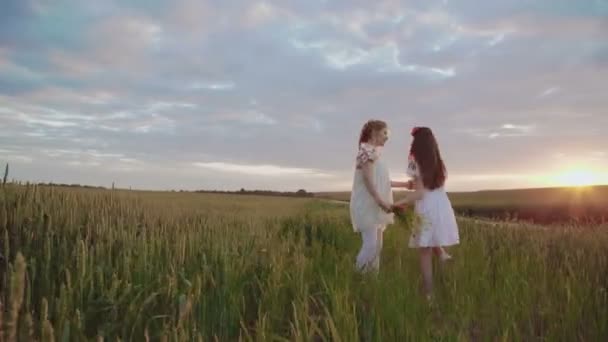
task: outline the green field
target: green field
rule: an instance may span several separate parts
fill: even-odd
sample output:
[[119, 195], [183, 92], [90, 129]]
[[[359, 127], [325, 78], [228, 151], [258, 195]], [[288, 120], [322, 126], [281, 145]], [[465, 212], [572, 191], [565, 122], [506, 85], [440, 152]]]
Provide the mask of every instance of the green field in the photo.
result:
[[450, 249], [455, 259], [448, 265], [436, 265], [436, 302], [431, 307], [421, 296], [416, 252], [406, 248], [407, 227], [392, 226], [386, 233], [380, 274], [376, 277], [358, 275], [352, 267], [360, 245], [359, 236], [352, 232], [347, 207], [325, 200], [204, 194], [72, 189], [9, 184], [0, 190], [1, 268], [0, 340], [80, 341], [97, 339], [130, 341], [155, 340], [180, 341], [326, 341], [482, 341], [493, 340], [516, 341], [608, 341], [608, 227], [597, 225], [579, 229], [560, 226], [551, 230], [523, 224], [494, 225], [460, 218], [461, 245]]
[[[482, 191], [470, 192], [452, 192], [448, 194], [454, 208], [458, 213], [473, 216], [505, 218], [506, 217], [518, 217], [524, 220], [528, 219], [540, 223], [551, 223], [568, 222], [572, 219], [585, 219], [597, 221], [608, 221], [608, 186], [594, 186], [579, 188], [549, 188], [527, 189]], [[315, 194], [317, 198], [323, 198], [341, 201], [349, 201], [351, 192], [326, 192]], [[394, 195], [396, 199], [401, 198], [406, 193], [397, 191]]]

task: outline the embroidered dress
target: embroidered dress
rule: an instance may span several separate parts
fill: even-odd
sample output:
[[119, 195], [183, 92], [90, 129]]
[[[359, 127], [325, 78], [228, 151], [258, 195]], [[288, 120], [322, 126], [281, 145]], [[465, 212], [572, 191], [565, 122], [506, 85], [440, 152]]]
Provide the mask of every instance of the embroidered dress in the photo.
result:
[[394, 223], [394, 219], [393, 214], [384, 212], [378, 205], [365, 186], [364, 181], [362, 167], [366, 162], [371, 161], [372, 165], [372, 182], [374, 187], [381, 198], [389, 205], [393, 205], [393, 195], [388, 168], [381, 158], [381, 148], [364, 143], [361, 143], [356, 160], [356, 165], [350, 201], [350, 213], [354, 231], [361, 231], [382, 225], [384, 230], [386, 225]]

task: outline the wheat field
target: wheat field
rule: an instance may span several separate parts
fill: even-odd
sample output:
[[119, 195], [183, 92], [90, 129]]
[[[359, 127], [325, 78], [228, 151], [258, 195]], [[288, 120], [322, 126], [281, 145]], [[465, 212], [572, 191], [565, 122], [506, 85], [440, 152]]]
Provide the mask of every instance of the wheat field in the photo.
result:
[[392, 226], [386, 232], [380, 274], [361, 277], [352, 267], [361, 239], [351, 230], [347, 206], [315, 199], [61, 188], [8, 183], [0, 190], [1, 276], [0, 341], [79, 341], [94, 340], [117, 341], [472, 341], [608, 341], [608, 226], [562, 226], [548, 227], [494, 223], [460, 219], [461, 245], [450, 249], [455, 259], [448, 265], [435, 264], [435, 304], [429, 305], [421, 295], [416, 251], [406, 249], [408, 227]]

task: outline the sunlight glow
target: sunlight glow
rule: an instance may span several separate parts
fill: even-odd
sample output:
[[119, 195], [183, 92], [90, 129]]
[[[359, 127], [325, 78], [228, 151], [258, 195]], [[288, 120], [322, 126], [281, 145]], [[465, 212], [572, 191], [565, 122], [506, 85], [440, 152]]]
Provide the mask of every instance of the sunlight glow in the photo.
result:
[[551, 182], [558, 186], [566, 186], [581, 187], [586, 186], [597, 185], [602, 183], [606, 181], [606, 176], [589, 168], [578, 167], [578, 168], [569, 169], [552, 177]]

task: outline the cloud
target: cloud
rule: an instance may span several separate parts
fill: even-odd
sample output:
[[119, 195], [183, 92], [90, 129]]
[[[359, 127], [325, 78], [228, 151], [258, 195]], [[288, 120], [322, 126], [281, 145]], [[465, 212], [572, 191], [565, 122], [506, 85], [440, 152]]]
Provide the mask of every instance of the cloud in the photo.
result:
[[556, 93], [560, 91], [560, 88], [558, 87], [550, 87], [541, 92], [538, 96], [540, 98], [546, 97]]
[[321, 178], [331, 177], [331, 175], [314, 169], [285, 167], [274, 165], [256, 165], [236, 164], [220, 162], [196, 162], [192, 163], [197, 167], [214, 170], [215, 171], [227, 172], [251, 175], [257, 176], [278, 177], [302, 176], [309, 177], [323, 177]]
[[519, 125], [509, 124], [505, 124], [500, 127], [504, 130], [515, 131], [515, 132], [526, 133], [530, 132], [534, 129], [535, 125]]
[[527, 125], [517, 125], [509, 123], [500, 125], [500, 127], [476, 128], [468, 128], [463, 131], [475, 137], [480, 138], [485, 138], [494, 139], [499, 138], [520, 137], [531, 136], [537, 133], [536, 126], [531, 124]]
[[[530, 174], [561, 150], [569, 155], [608, 145], [600, 128], [608, 125], [604, 89], [608, 71], [607, 7], [596, 1], [515, 1], [481, 4], [477, 1], [405, 1], [295, 2], [145, 1], [53, 2], [8, 0], [0, 14], [0, 147], [11, 152], [0, 152], [0, 159], [17, 162], [24, 177], [40, 177], [34, 168], [48, 170], [48, 178], [73, 177], [75, 182], [120, 177], [124, 183], [163, 187], [258, 187], [285, 188], [297, 181], [313, 190], [349, 185], [360, 126], [371, 117], [387, 120], [393, 133], [385, 152], [386, 159], [398, 173], [405, 160], [411, 126], [425, 124], [435, 129], [450, 170], [456, 174]], [[213, 161], [249, 171], [251, 176], [192, 165], [194, 161]], [[263, 175], [270, 170], [288, 170], [289, 181]], [[52, 157], [39, 151], [72, 151], [76, 145], [81, 152]], [[101, 157], [82, 152], [89, 150], [122, 157]], [[477, 180], [488, 186], [503, 182], [499, 179]], [[179, 172], [179, 181], [161, 176]], [[308, 175], [318, 173], [335, 175], [331, 178]], [[96, 170], [95, 162], [110, 167]], [[608, 166], [599, 154], [597, 163]]]
[[220, 91], [233, 89], [236, 85], [232, 82], [197, 82], [195, 81], [188, 87], [189, 89], [198, 90], [202, 89]]

